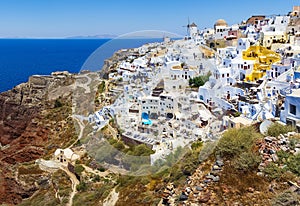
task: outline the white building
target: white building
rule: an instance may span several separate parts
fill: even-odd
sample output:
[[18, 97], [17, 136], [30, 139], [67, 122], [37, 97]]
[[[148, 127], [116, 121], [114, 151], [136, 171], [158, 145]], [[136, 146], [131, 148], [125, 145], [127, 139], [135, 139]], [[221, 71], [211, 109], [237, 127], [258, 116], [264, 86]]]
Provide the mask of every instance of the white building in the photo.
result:
[[251, 38], [240, 38], [237, 43], [237, 49], [236, 47], [237, 51], [237, 54], [240, 54], [241, 56], [242, 52], [242, 51], [246, 50], [251, 46], [251, 42], [253, 42], [249, 39]]
[[284, 64], [286, 65], [280, 64], [273, 64], [271, 67], [271, 69], [266, 71], [267, 77], [271, 79], [276, 78], [285, 72], [287, 72], [290, 68], [291, 70], [291, 64]]
[[287, 124], [290, 124], [294, 126], [299, 125], [300, 125], [300, 89], [293, 89], [295, 90], [291, 90], [291, 93], [286, 95], [284, 106], [284, 108], [281, 112], [280, 117], [281, 121]]
[[54, 158], [57, 162], [64, 163], [72, 162], [77, 160], [80, 156], [74, 153], [70, 148], [65, 148], [67, 149], [56, 149], [55, 153], [54, 154]]
[[218, 19], [214, 25], [214, 28], [215, 32], [214, 37], [216, 40], [219, 39], [223, 39], [227, 37], [228, 35], [228, 31], [230, 28], [228, 26], [227, 22], [223, 19], [219, 19], [219, 21]]
[[181, 79], [190, 80], [188, 79], [193, 78], [196, 76], [196, 72], [195, 70], [190, 68], [187, 66], [186, 65], [183, 69], [182, 67], [182, 63], [179, 61], [172, 61], [170, 62], [166, 62], [166, 68], [168, 75], [169, 73], [168, 78], [175, 80], [177, 79]]

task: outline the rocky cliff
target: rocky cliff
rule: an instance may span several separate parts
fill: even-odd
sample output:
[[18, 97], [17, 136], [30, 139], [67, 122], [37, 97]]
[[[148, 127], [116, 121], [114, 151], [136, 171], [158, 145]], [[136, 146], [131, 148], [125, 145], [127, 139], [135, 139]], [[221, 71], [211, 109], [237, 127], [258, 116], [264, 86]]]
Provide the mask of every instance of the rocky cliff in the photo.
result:
[[[66, 73], [55, 73], [50, 76], [32, 76], [27, 83], [20, 84], [11, 90], [0, 94], [0, 168], [1, 173], [0, 178], [0, 203], [19, 204], [23, 198], [30, 197], [37, 189], [35, 179], [28, 182], [20, 180], [19, 171], [23, 164], [28, 164], [40, 157], [48, 155], [50, 151], [57, 146], [55, 141], [60, 135], [64, 135], [59, 129], [61, 121], [65, 120], [65, 116], [71, 111], [68, 107], [68, 101], [70, 105], [70, 86], [74, 81], [73, 75]], [[55, 96], [57, 88], [64, 91], [62, 96]], [[59, 108], [55, 108], [55, 101], [60, 101], [63, 105]], [[28, 176], [36, 175], [32, 170], [32, 174], [28, 170]], [[67, 140], [73, 139], [71, 131]], [[36, 180], [43, 177], [42, 171]], [[64, 109], [64, 113], [60, 112]], [[72, 127], [71, 123], [69, 126]]]

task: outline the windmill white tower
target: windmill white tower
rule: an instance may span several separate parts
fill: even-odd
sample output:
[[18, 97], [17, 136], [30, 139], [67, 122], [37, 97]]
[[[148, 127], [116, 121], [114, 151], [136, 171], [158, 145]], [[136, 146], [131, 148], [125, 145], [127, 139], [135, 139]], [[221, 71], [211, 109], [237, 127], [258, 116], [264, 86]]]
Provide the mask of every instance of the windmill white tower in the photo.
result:
[[187, 28], [187, 36], [190, 37], [194, 37], [198, 34], [198, 30], [197, 26], [194, 22], [190, 24], [190, 21], [188, 17], [188, 23], [186, 26], [182, 26]]
[[188, 31], [188, 33], [190, 37], [194, 37], [197, 36], [198, 32], [198, 30], [197, 26], [194, 22], [191, 24], [189, 24]]

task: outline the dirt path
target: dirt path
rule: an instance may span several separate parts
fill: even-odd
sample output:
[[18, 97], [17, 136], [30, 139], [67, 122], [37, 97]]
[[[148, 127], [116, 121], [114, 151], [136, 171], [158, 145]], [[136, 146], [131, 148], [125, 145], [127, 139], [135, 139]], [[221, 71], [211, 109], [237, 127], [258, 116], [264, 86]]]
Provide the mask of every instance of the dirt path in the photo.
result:
[[75, 87], [78, 88], [76, 87], [81, 87], [85, 89], [85, 93], [84, 91], [85, 94], [89, 94], [91, 91], [89, 86], [92, 80], [91, 77], [90, 77], [86, 74], [78, 77], [81, 78], [86, 78], [87, 80], [88, 81], [83, 83], [79, 81], [76, 81]]
[[66, 168], [62, 166], [60, 169], [61, 169], [70, 177], [72, 184], [72, 191], [70, 195], [69, 202], [65, 205], [70, 206], [74, 205], [73, 204], [73, 199], [77, 192], [77, 189], [76, 188], [79, 183], [79, 181], [73, 173], [71, 172]]
[[110, 193], [106, 199], [104, 200], [103, 205], [104, 206], [114, 206], [118, 200], [119, 196], [119, 193], [116, 192], [116, 188], [114, 188]]
[[86, 172], [96, 174], [94, 175], [99, 175], [101, 177], [106, 177], [109, 173], [107, 170], [103, 172], [97, 171], [99, 170], [94, 170], [91, 168], [83, 164], [81, 164], [84, 168]]
[[77, 190], [76, 188], [79, 183], [79, 181], [75, 175], [71, 172], [69, 170], [66, 165], [61, 164], [57, 162], [51, 160], [47, 160], [39, 159], [39, 160], [35, 162], [40, 166], [41, 169], [48, 172], [52, 172], [58, 169], [60, 169], [64, 171], [69, 177], [72, 183], [72, 191], [70, 194], [70, 196], [68, 204], [65, 205], [69, 206], [72, 206], [73, 202], [73, 199], [77, 192]]
[[81, 139], [83, 135], [84, 127], [85, 127], [84, 124], [80, 118], [80, 116], [76, 115], [72, 115], [72, 118], [76, 121], [77, 121], [78, 124], [80, 128], [79, 127], [80, 131], [77, 139], [77, 141], [75, 141], [75, 142], [68, 147], [68, 148], [72, 148], [77, 142], [79, 140]]

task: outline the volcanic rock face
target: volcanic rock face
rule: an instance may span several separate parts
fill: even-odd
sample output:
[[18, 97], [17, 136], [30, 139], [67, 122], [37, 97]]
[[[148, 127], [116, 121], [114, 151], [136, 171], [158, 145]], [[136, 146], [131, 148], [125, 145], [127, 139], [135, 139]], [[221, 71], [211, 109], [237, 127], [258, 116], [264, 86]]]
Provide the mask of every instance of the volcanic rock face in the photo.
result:
[[50, 129], [40, 123], [44, 120], [43, 111], [52, 106], [53, 104], [46, 99], [50, 89], [56, 85], [66, 81], [66, 79], [70, 80], [71, 76], [67, 76], [58, 78], [54, 76], [44, 77], [39, 76], [38, 79], [41, 80], [41, 83], [32, 81], [37, 78], [31, 78], [29, 82], [22, 84], [7, 92], [0, 94], [0, 168], [1, 173], [0, 178], [0, 203], [18, 204], [24, 198], [29, 197], [38, 189], [33, 185], [29, 186], [25, 184], [20, 183], [17, 176], [18, 164], [35, 160], [44, 154], [45, 146], [49, 139]]

